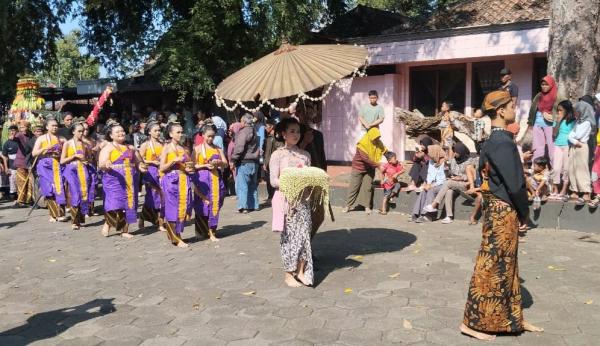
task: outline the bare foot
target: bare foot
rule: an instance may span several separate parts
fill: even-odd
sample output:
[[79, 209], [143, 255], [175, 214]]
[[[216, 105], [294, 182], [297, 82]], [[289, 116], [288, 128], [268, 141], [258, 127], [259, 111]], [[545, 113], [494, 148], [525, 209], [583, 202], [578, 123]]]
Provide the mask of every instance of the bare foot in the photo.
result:
[[104, 224], [102, 228], [101, 233], [104, 237], [108, 237], [109, 235], [110, 226], [108, 224]]
[[134, 236], [126, 232], [122, 232], [121, 234], [121, 238], [122, 237], [126, 239], [130, 239], [134, 237]]
[[311, 285], [308, 281], [304, 275], [304, 273], [301, 273], [297, 275], [297, 279], [304, 285], [307, 286], [311, 286]]
[[180, 241], [177, 243], [177, 247], [182, 248], [188, 248], [189, 246], [188, 244], [182, 241]]
[[69, 220], [68, 219], [66, 216], [62, 216], [62, 217], [57, 218], [57, 221], [61, 222], [65, 222]]
[[80, 229], [80, 226], [78, 225], [72, 225], [72, 230], [75, 231]]
[[535, 326], [526, 321], [523, 321], [523, 327], [524, 331], [531, 332], [543, 332], [544, 330], [543, 328]]
[[216, 237], [215, 232], [215, 231], [211, 229], [210, 231], [209, 229], [209, 237], [212, 242], [217, 242], [220, 240]]
[[459, 328], [461, 332], [462, 333], [477, 339], [480, 340], [487, 341], [491, 341], [495, 340], [496, 336], [496, 335], [489, 334], [478, 332], [468, 327], [463, 323]]
[[161, 226], [159, 226], [159, 230], [162, 232], [167, 232], [167, 229], [165, 227]]
[[58, 221], [56, 219], [51, 217], [49, 220], [50, 223], [54, 223]]
[[288, 287], [293, 287], [293, 288], [302, 286], [302, 284], [295, 279], [290, 273], [286, 273], [285, 276], [285, 282]]

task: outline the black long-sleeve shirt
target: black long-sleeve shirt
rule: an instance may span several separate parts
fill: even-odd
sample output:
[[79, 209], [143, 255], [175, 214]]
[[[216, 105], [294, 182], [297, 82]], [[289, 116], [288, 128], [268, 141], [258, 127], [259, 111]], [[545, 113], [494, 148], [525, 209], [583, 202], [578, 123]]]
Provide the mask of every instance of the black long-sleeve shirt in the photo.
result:
[[527, 189], [522, 163], [515, 143], [512, 134], [507, 131], [500, 129], [493, 129], [492, 133], [484, 145], [480, 157], [480, 170], [484, 169], [488, 163], [489, 170], [487, 173], [490, 192], [502, 200], [510, 204], [517, 212], [520, 218], [526, 217], [529, 211]]

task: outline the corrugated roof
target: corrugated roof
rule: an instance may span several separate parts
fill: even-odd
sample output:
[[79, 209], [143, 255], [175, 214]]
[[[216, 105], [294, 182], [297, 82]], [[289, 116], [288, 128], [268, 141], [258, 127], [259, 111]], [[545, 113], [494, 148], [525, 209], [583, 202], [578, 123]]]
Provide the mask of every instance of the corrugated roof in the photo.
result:
[[431, 30], [448, 29], [462, 27], [492, 25], [524, 22], [546, 20], [550, 18], [550, 0], [467, 0], [459, 3], [442, 12], [436, 14], [425, 23], [422, 27]]

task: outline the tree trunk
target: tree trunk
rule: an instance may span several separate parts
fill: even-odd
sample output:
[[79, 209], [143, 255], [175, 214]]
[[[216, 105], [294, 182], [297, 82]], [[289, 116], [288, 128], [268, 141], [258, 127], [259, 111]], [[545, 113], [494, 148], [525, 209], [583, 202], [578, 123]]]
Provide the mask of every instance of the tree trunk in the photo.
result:
[[559, 93], [572, 99], [576, 99], [587, 94], [593, 94], [599, 91], [600, 63], [600, 0], [551, 0], [550, 38], [548, 56], [548, 72], [557, 80], [559, 87]]

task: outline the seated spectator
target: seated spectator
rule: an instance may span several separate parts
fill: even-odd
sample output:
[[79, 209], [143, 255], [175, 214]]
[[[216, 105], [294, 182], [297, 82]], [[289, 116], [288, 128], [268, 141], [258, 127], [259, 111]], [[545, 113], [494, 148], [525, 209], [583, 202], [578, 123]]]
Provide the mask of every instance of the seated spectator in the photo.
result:
[[444, 151], [440, 145], [430, 145], [428, 148], [428, 155], [430, 159], [428, 163], [426, 180], [422, 187], [423, 192], [420, 193], [415, 202], [412, 213], [411, 221], [414, 222], [419, 223], [431, 221], [431, 219], [426, 215], [428, 212], [424, 210], [425, 206], [432, 203], [435, 197], [442, 187], [446, 180], [443, 160], [444, 156]]
[[527, 187], [529, 194], [529, 199], [534, 201], [534, 209], [539, 209], [540, 201], [546, 201], [550, 182], [549, 183], [550, 172], [548, 168], [548, 160], [543, 157], [539, 157], [534, 160], [533, 168], [529, 177], [527, 177]]
[[474, 183], [474, 180], [469, 181], [469, 177], [467, 174], [467, 167], [473, 164], [470, 158], [470, 151], [463, 143], [457, 142], [450, 152], [453, 157], [449, 160], [450, 170], [450, 177], [442, 186], [432, 203], [425, 206], [423, 211], [430, 213], [437, 213], [437, 209], [443, 199], [445, 202], [446, 217], [441, 222], [445, 224], [452, 223], [453, 221], [453, 210], [454, 194], [462, 191], [466, 191], [473, 187]]
[[[409, 171], [409, 175], [411, 178], [411, 183], [404, 191], [409, 192], [415, 190], [420, 193], [421, 191], [420, 187], [425, 181], [427, 177], [427, 170], [429, 159], [428, 152], [430, 147], [436, 143], [432, 138], [428, 136], [424, 136], [419, 142], [419, 144], [415, 150], [415, 155], [413, 158], [413, 165]], [[446, 156], [444, 151], [440, 159], [442, 164], [445, 162]]]
[[402, 164], [398, 162], [396, 154], [388, 150], [384, 155], [387, 161], [387, 163], [381, 167], [383, 179], [381, 185], [384, 190], [384, 195], [382, 203], [382, 209], [378, 212], [382, 215], [387, 215], [388, 205], [389, 201], [397, 196], [400, 190], [401, 186], [399, 181], [399, 177], [404, 171]]

